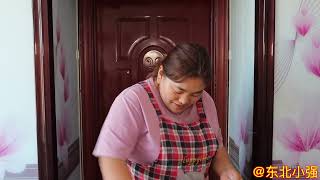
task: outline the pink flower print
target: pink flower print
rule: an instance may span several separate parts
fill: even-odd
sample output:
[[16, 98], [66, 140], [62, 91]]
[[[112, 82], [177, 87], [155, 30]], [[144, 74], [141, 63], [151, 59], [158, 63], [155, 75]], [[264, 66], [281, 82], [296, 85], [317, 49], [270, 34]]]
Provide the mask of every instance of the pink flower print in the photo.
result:
[[307, 51], [304, 55], [304, 62], [305, 66], [309, 72], [310, 72], [314, 75], [318, 77], [320, 77], [320, 49], [313, 47], [312, 46], [311, 50]]
[[0, 120], [0, 179], [3, 179], [6, 171], [14, 173], [22, 172], [25, 168], [26, 162], [26, 155], [22, 148], [23, 146], [21, 139], [21, 135], [19, 136], [20, 131], [17, 130], [12, 128], [13, 125], [8, 122], [4, 122], [3, 120]]
[[277, 121], [276, 130], [275, 132], [277, 140], [279, 141], [285, 151], [282, 160], [284, 164], [291, 165], [320, 165], [320, 158], [314, 158], [316, 157], [320, 157], [320, 114], [317, 109], [315, 112], [304, 113], [296, 118], [284, 118]]
[[252, 117], [252, 111], [250, 110], [250, 106], [244, 107], [245, 106], [241, 106], [239, 107], [238, 118], [238, 127], [240, 128], [238, 132], [237, 133], [239, 137], [239, 142], [237, 143], [242, 143], [246, 145], [249, 143], [249, 127], [250, 129], [248, 122]]
[[67, 102], [69, 98], [70, 94], [69, 79], [69, 78], [67, 75], [64, 81], [64, 102]]
[[62, 146], [66, 144], [68, 140], [66, 133], [67, 134], [66, 130], [67, 131], [65, 126], [62, 124], [60, 124], [58, 128], [59, 128], [58, 133], [59, 133], [58, 136], [58, 142], [59, 146]]
[[301, 4], [300, 13], [304, 16], [306, 16], [307, 15], [309, 11], [306, 5], [304, 3], [302, 6]]
[[314, 35], [313, 33], [312, 39], [311, 37], [312, 41], [313, 47], [319, 49], [320, 51], [319, 47], [320, 49], [320, 31], [317, 31]]
[[6, 171], [8, 167], [8, 163], [12, 162], [12, 158], [9, 157], [11, 157], [16, 153], [18, 149], [16, 139], [11, 137], [14, 135], [12, 134], [5, 134], [4, 132], [0, 132], [0, 179], [3, 179], [4, 177], [5, 171]]
[[[58, 48], [60, 47], [61, 31], [60, 20], [58, 19], [56, 20], [55, 35], [56, 41], [54, 45], [55, 55], [58, 55], [57, 54]], [[56, 57], [58, 56], [56, 56], [54, 56]]]
[[247, 120], [246, 118], [242, 118], [240, 121], [240, 128], [239, 145], [239, 164], [240, 172], [243, 174], [245, 169], [247, 161], [250, 161], [251, 155], [252, 154], [248, 153], [250, 146], [249, 141], [249, 137], [248, 133]]
[[62, 146], [68, 144], [69, 140], [68, 134], [67, 131], [68, 130], [67, 121], [66, 115], [67, 115], [66, 113], [68, 112], [64, 111], [63, 112], [61, 116], [61, 118], [62, 119], [58, 120], [58, 142], [59, 146]]
[[1, 131], [0, 134], [0, 158], [14, 153], [17, 151], [17, 143], [15, 138], [11, 138], [7, 137], [10, 135], [1, 134]]
[[57, 18], [56, 23], [56, 31], [55, 31], [57, 42], [55, 43], [59, 44], [61, 37], [61, 27], [59, 18]]
[[66, 69], [66, 62], [64, 48], [61, 46], [57, 46], [59, 47], [58, 50], [58, 59], [59, 67], [59, 71], [63, 79], [65, 79]]
[[240, 142], [241, 140], [244, 144], [248, 144], [248, 135], [247, 126], [247, 122], [246, 120], [242, 120], [240, 123]]
[[57, 149], [58, 153], [58, 159], [63, 162], [64, 167], [68, 167], [68, 151], [69, 143], [70, 139], [68, 130], [71, 128], [68, 125], [68, 115], [66, 110], [65, 109], [61, 115], [61, 119], [57, 121], [58, 125], [58, 134], [57, 132], [58, 140], [58, 145]]
[[294, 23], [296, 30], [300, 35], [305, 36], [309, 31], [314, 22], [314, 17], [310, 14], [309, 13], [308, 9], [306, 7], [302, 7], [300, 11], [298, 13], [294, 18]]

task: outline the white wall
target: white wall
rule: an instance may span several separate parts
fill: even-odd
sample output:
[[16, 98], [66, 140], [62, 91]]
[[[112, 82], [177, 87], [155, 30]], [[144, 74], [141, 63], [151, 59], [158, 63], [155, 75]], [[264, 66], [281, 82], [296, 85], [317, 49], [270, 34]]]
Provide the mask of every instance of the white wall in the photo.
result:
[[[13, 173], [21, 173], [32, 164], [33, 168], [32, 175], [35, 180], [37, 177], [37, 142], [36, 119], [35, 88], [34, 53], [33, 19], [32, 4], [32, 0], [12, 0], [8, 1], [0, 0], [0, 22], [1, 26], [0, 31], [0, 180], [8, 178]], [[7, 153], [1, 152], [5, 147], [9, 147]]]

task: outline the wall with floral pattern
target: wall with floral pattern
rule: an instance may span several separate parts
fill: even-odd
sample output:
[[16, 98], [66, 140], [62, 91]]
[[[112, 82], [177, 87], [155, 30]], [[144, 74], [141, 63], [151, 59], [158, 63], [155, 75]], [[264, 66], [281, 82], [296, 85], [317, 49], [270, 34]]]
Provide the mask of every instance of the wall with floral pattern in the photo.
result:
[[275, 23], [275, 48], [274, 52], [275, 60], [274, 99], [274, 125], [273, 156], [274, 164], [282, 164], [290, 166], [301, 166], [303, 167], [315, 165], [320, 167], [320, 69], [320, 0], [276, 0]]
[[[80, 129], [79, 128], [80, 121], [79, 104], [79, 78], [77, 54], [77, 1], [75, 0], [66, 1], [62, 0], [58, 0], [56, 1], [52, 1], [53, 25], [53, 32], [54, 68], [55, 86], [56, 120], [57, 146], [58, 168], [59, 180], [68, 178], [71, 173], [79, 164], [80, 155], [79, 140]], [[79, 176], [80, 172], [76, 172]]]
[[254, 76], [254, 50], [255, 0], [249, 0], [241, 1], [235, 0], [230, 0], [229, 13], [229, 50], [230, 48], [229, 57], [229, 100], [228, 129], [229, 137], [228, 142], [229, 146], [228, 150], [232, 161], [239, 170], [245, 179], [250, 179], [252, 172], [251, 174], [252, 137], [253, 104]]

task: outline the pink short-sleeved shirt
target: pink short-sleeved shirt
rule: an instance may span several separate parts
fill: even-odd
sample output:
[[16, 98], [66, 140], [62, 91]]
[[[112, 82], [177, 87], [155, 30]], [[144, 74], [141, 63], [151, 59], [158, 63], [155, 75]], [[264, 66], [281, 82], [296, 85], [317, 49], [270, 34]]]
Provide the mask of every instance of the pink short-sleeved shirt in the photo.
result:
[[[147, 93], [140, 84], [135, 84], [121, 92], [117, 97], [113, 103], [108, 114], [101, 130], [94, 150], [93, 155], [97, 157], [111, 157], [126, 160], [128, 159], [134, 162], [141, 163], [151, 163], [156, 160], [160, 152], [160, 133], [159, 120], [153, 106], [150, 101]], [[195, 105], [194, 105], [180, 114], [175, 114], [168, 110], [164, 104], [161, 98], [158, 90], [155, 86], [153, 81], [150, 77], [147, 81], [159, 105], [162, 112], [162, 116], [177, 122], [184, 120], [184, 123], [187, 123], [200, 120]], [[223, 147], [222, 137], [219, 126], [215, 105], [210, 95], [204, 91], [202, 95], [204, 110], [211, 127], [216, 135], [220, 147]]]

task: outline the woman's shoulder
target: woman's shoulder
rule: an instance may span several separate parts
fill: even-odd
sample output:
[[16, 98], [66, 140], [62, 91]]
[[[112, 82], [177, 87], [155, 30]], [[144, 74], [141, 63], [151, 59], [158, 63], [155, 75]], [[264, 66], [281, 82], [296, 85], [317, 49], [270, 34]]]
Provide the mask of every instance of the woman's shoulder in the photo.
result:
[[204, 110], [206, 114], [206, 115], [211, 127], [215, 133], [221, 148], [223, 145], [223, 140], [220, 127], [219, 124], [218, 119], [216, 106], [213, 99], [208, 92], [204, 92], [202, 97], [203, 101]]
[[145, 116], [147, 116], [151, 114], [153, 118], [153, 108], [152, 104], [150, 100], [147, 92], [141, 84], [137, 83], [133, 85], [128, 87], [121, 92], [118, 96], [115, 101], [120, 101], [120, 105], [123, 106], [130, 107], [128, 108], [134, 109], [139, 112]]
[[204, 110], [206, 113], [207, 114], [212, 117], [213, 116], [215, 117], [217, 112], [216, 111], [216, 106], [214, 101], [210, 94], [208, 92], [204, 91], [202, 95], [202, 98]]
[[142, 86], [138, 83], [135, 84], [130, 86], [123, 90], [118, 96], [119, 99], [119, 97], [125, 100], [128, 100], [132, 102], [140, 102], [142, 98], [143, 99], [147, 97], [147, 94]]
[[215, 105], [214, 101], [212, 97], [208, 92], [204, 91], [203, 90], [202, 99], [205, 105], [206, 104], [212, 106], [212, 105], [216, 106]]

